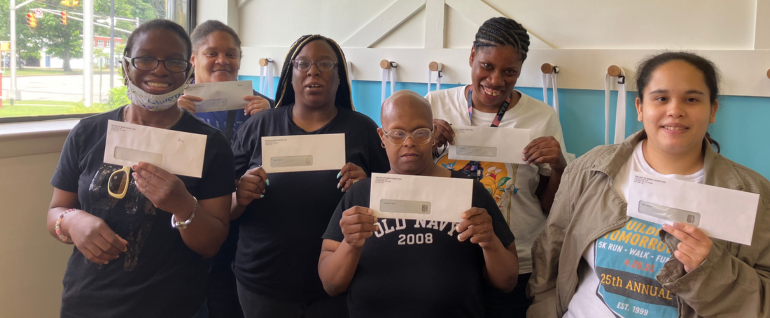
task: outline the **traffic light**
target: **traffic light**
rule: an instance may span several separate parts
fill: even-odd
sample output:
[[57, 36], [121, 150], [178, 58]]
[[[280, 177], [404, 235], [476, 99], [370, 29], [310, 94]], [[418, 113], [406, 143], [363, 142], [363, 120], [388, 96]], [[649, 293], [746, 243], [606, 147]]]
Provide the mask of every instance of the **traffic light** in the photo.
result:
[[28, 24], [30, 28], [35, 28], [37, 25], [36, 18], [34, 14], [32, 13], [28, 13], [27, 16], [27, 24]]
[[78, 6], [79, 4], [79, 0], [61, 0], [61, 3], [59, 4], [66, 6]]
[[61, 11], [61, 24], [63, 25], [67, 25], [67, 15], [66, 11]]

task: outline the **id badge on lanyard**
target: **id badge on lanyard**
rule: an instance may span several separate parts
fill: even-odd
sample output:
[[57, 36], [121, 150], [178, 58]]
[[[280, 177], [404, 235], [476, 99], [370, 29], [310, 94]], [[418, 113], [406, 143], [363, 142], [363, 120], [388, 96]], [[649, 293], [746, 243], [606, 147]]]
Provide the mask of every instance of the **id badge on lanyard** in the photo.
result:
[[[512, 93], [502, 104], [493, 121], [490, 127], [498, 127], [502, 119], [510, 105], [512, 98]], [[474, 171], [476, 180], [479, 180], [483, 178], [481, 170], [481, 163], [478, 161], [470, 161], [470, 170], [473, 175]], [[472, 124], [472, 115], [473, 111], [472, 100], [472, 88], [469, 88], [467, 94], [468, 114]]]

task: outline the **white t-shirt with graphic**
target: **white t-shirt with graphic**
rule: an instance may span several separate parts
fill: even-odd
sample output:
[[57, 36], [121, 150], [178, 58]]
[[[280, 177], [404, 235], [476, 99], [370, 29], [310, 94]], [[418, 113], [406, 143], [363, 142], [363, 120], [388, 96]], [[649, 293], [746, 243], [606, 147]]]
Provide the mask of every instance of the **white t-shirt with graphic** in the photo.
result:
[[[606, 318], [623, 317], [627, 318], [648, 317], [661, 318], [678, 317], [677, 297], [666, 289], [656, 280], [656, 276], [670, 257], [671, 253], [665, 244], [659, 240], [658, 234], [662, 225], [631, 217], [624, 227], [606, 234], [598, 239], [587, 248], [583, 255], [583, 260], [588, 264], [579, 275], [578, 289], [570, 303], [565, 318]], [[705, 171], [701, 170], [691, 175], [666, 175], [656, 172], [645, 160], [642, 148], [643, 141], [636, 146], [633, 154], [619, 172], [615, 178], [613, 187], [624, 200], [629, 196], [630, 183], [632, 172], [638, 172], [663, 177], [698, 183], [703, 183]]]
[[[520, 270], [520, 274], [530, 273], [532, 269], [531, 249], [534, 241], [540, 233], [545, 223], [546, 217], [542, 211], [539, 199], [535, 194], [540, 180], [540, 175], [551, 176], [551, 170], [549, 164], [531, 165], [485, 162], [481, 162], [483, 177], [480, 181], [493, 196], [516, 238], [516, 244]], [[522, 96], [516, 105], [511, 105], [498, 127], [530, 129], [532, 139], [544, 136], [552, 136], [559, 142], [566, 158], [566, 150], [558, 116], [550, 106], [517, 91]], [[432, 108], [434, 119], [442, 119], [455, 126], [490, 126], [497, 113], [484, 113], [477, 110], [473, 112], [472, 124], [468, 114], [468, 108], [465, 93], [466, 86], [430, 92], [426, 97]], [[468, 169], [469, 160], [450, 160], [447, 156], [448, 152], [444, 150], [435, 162], [451, 170], [459, 171]]]

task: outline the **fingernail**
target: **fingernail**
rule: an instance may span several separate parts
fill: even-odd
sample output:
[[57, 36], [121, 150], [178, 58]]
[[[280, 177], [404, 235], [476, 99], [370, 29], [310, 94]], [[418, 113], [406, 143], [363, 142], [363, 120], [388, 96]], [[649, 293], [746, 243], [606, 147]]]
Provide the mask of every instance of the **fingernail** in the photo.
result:
[[337, 176], [338, 180], [341, 176], [341, 171], [340, 171]]
[[338, 183], [337, 188], [338, 189], [339, 189], [341, 185]]
[[264, 180], [266, 181], [266, 185], [269, 186], [269, 179]]
[[466, 213], [463, 213], [461, 216], [462, 219], [466, 219], [467, 217]]
[[104, 265], [108, 265], [109, 261], [105, 261], [104, 264]]
[[266, 193], [266, 191], [267, 190], [263, 189], [262, 194]]
[[375, 215], [374, 217], [374, 221], [377, 222], [378, 220], [378, 219]]
[[260, 197], [260, 198], [264, 198], [265, 196], [263, 193]]
[[119, 257], [119, 255], [117, 255], [112, 259], [118, 259]]
[[462, 241], [461, 237], [459, 234], [457, 237], [458, 241]]
[[342, 189], [341, 192], [344, 193], [345, 191], [345, 189]]

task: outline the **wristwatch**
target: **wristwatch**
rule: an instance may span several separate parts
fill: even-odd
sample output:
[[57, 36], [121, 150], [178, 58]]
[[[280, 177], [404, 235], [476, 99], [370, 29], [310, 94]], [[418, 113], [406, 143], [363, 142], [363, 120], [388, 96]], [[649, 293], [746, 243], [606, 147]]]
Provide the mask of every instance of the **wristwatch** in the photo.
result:
[[189, 218], [183, 222], [176, 222], [175, 219], [174, 215], [172, 213], [171, 220], [171, 227], [180, 230], [186, 229], [189, 225], [193, 219], [198, 206], [198, 200], [193, 195], [193, 199], [195, 200], [194, 208], [193, 206], [192, 212]]

